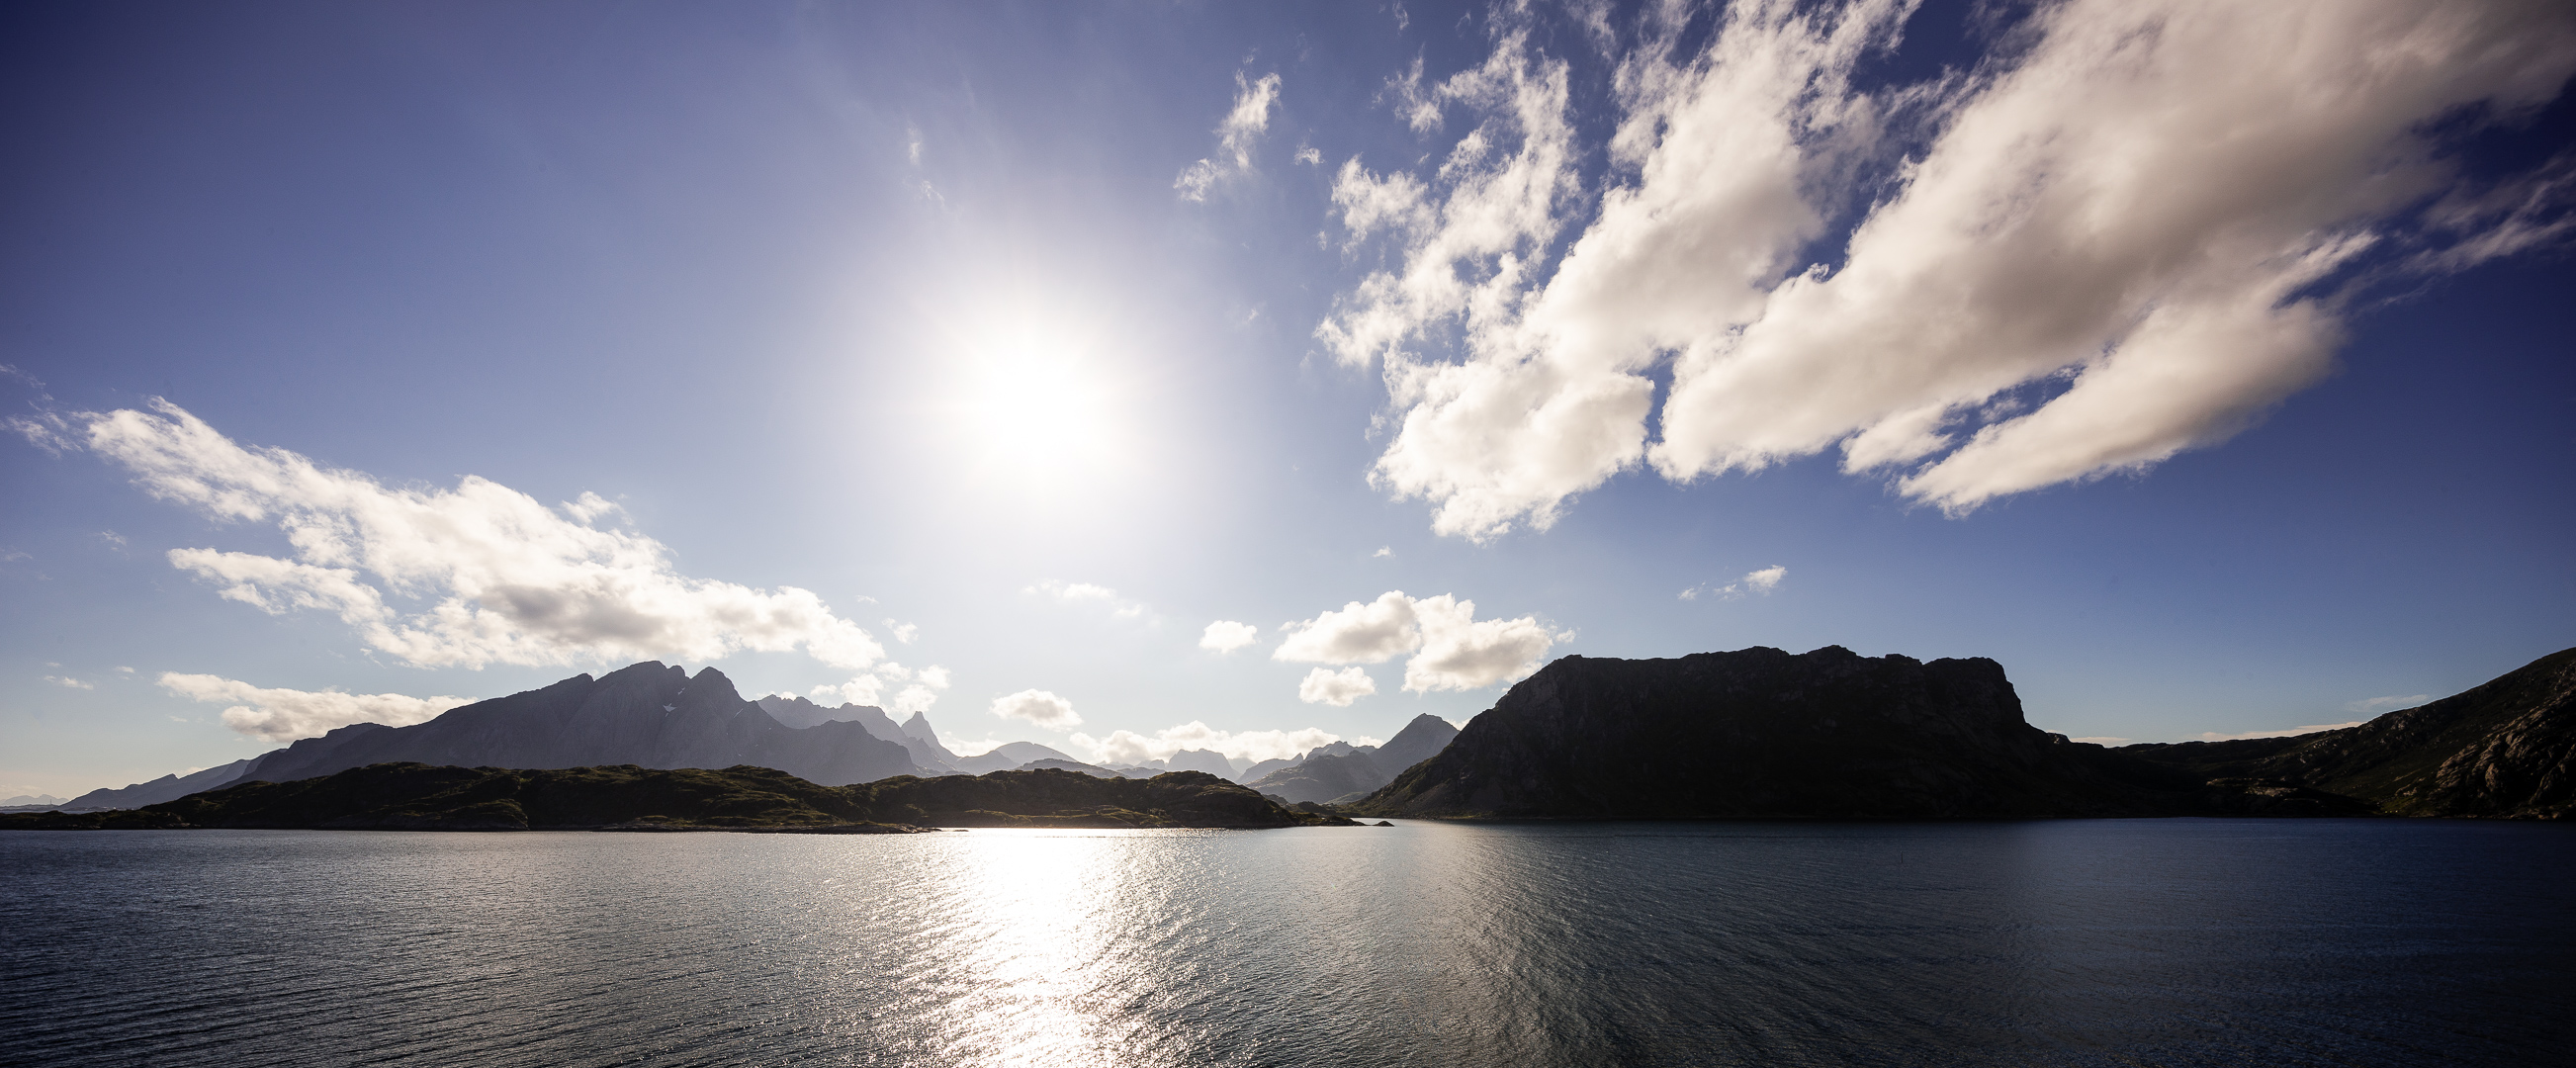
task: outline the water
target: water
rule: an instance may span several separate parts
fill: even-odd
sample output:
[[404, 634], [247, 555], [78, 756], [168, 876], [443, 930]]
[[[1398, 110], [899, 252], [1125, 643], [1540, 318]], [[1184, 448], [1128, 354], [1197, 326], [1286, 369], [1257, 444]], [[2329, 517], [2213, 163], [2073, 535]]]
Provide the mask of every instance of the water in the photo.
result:
[[16, 1065], [2262, 1065], [2566, 1064], [2576, 993], [2576, 837], [2563, 827], [2425, 821], [2143, 820], [1935, 824], [1442, 824], [1249, 832], [980, 831], [895, 837], [307, 832], [0, 833], [0, 1063]]

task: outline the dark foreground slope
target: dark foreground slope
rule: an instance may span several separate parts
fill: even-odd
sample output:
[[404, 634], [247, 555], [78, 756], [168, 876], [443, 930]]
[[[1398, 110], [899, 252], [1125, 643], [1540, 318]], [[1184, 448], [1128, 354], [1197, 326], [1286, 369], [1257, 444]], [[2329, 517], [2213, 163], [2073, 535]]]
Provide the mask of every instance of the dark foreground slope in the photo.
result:
[[822, 833], [906, 832], [930, 826], [1187, 827], [1276, 827], [1349, 822], [1284, 808], [1240, 786], [1196, 772], [1169, 773], [1150, 780], [1102, 779], [1056, 770], [923, 779], [909, 776], [843, 787], [824, 787], [774, 769], [740, 766], [722, 770], [641, 768], [634, 765], [519, 771], [392, 762], [286, 783], [254, 782], [132, 811], [0, 814], [0, 829], [188, 829], [522, 830], [537, 829], [746, 830]]
[[2383, 812], [2400, 815], [2565, 818], [2576, 813], [2576, 648], [2549, 655], [2468, 691], [2415, 708], [2389, 712], [2357, 726], [2294, 737], [2126, 746], [2115, 751], [2176, 768], [2201, 779], [2285, 784], [2373, 801]]
[[1630, 818], [1755, 817], [1959, 817], [2147, 815], [2209, 810], [2197, 780], [2030, 727], [2002, 667], [1987, 659], [1864, 658], [1837, 646], [1799, 655], [1760, 647], [1670, 659], [1562, 658], [1517, 685], [1439, 753], [1356, 805], [1366, 815]]

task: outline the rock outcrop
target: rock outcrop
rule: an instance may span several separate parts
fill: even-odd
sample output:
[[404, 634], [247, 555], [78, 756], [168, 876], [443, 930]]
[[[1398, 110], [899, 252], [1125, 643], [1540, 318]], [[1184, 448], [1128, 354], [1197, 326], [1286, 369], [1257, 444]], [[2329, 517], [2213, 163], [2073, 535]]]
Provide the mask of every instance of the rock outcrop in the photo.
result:
[[2468, 691], [2415, 708], [2389, 712], [2357, 726], [2293, 737], [2125, 746], [2116, 751], [2222, 783], [2252, 782], [2361, 800], [2393, 815], [2570, 818], [2576, 811], [2576, 648], [2546, 656]]
[[1655, 660], [1564, 657], [1515, 686], [1441, 751], [1354, 806], [1366, 815], [1628, 818], [1785, 817], [1968, 817], [2145, 815], [2209, 810], [2196, 780], [2030, 727], [2002, 667], [1988, 659], [1866, 658], [1833, 645], [1798, 656], [1766, 647]]

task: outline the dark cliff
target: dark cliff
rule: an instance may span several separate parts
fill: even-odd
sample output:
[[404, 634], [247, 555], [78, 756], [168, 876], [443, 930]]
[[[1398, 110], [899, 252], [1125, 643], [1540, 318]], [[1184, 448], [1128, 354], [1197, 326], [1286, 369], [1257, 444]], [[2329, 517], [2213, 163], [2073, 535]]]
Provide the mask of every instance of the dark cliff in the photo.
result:
[[2030, 727], [2002, 667], [1987, 659], [1864, 658], [1837, 646], [1799, 655], [1760, 647], [1670, 659], [1562, 658], [1515, 686], [1441, 751], [1354, 806], [1367, 815], [1629, 818], [1784, 817], [1969, 817], [2146, 815], [2200, 810], [2198, 780]]
[[2571, 757], [2576, 757], [2576, 648], [2546, 656], [2468, 691], [2415, 708], [2390, 712], [2354, 727], [2291, 737], [2127, 746], [2115, 751], [2181, 770], [2199, 778], [2298, 787], [2365, 800], [2394, 815], [2565, 818], [2576, 815], [2576, 774], [2571, 774]]

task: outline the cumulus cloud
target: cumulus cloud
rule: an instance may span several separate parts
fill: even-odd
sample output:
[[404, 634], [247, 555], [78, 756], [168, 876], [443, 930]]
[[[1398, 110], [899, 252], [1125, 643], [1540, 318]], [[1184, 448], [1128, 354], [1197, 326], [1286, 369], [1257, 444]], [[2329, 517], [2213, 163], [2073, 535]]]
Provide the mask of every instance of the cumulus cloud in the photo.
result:
[[[1568, 498], [1642, 465], [1680, 482], [1839, 449], [1845, 471], [1889, 478], [1901, 494], [1960, 514], [2000, 496], [2152, 466], [2184, 449], [2221, 442], [2327, 372], [2363, 257], [2378, 248], [2412, 248], [2404, 269], [2439, 272], [2564, 238], [2576, 163], [2462, 195], [2438, 137], [2528, 112], [2556, 95], [2576, 66], [2576, 7], [2544, 3], [2429, 5], [2397, 0], [2077, 0], [2036, 6], [2008, 48], [1968, 73], [1868, 92], [1853, 85], [1854, 67], [1895, 41], [1914, 5], [1898, 0], [1737, 0], [1700, 47], [1682, 7], [1649, 7], [1635, 49], [1618, 61], [1608, 186], [1585, 212], [1564, 65], [1540, 55], [1520, 13], [1498, 12], [1494, 48], [1482, 65], [1427, 86], [1417, 71], [1390, 87], [1413, 128], [1432, 131], [1452, 109], [1478, 121], [1418, 173], [1343, 165], [1332, 204], [1351, 242], [1390, 241], [1397, 266], [1369, 273], [1340, 298], [1315, 335], [1346, 366], [1382, 368], [1395, 432], [1371, 473], [1382, 490], [1435, 505], [1434, 530], [1479, 539], [1553, 522]], [[1801, 259], [1843, 217], [1857, 218], [1835, 265]], [[1651, 375], [1672, 374], [1659, 414]]]
[[2221, 741], [2294, 736], [2359, 726], [2362, 720], [2341, 723], [2320, 725], [2309, 725], [2232, 734], [2225, 734], [2214, 732], [2204, 732], [2197, 735], [2195, 739], [2203, 741]]
[[395, 694], [354, 694], [332, 689], [318, 691], [266, 688], [213, 675], [163, 673], [158, 684], [172, 693], [205, 703], [234, 703], [220, 714], [224, 723], [236, 732], [271, 743], [284, 743], [300, 738], [317, 737], [335, 728], [358, 723], [375, 723], [396, 727], [425, 722], [452, 708], [476, 702], [476, 698], [449, 696], [418, 698]]
[[1337, 671], [1322, 667], [1313, 668], [1299, 685], [1298, 694], [1301, 701], [1347, 707], [1358, 698], [1376, 693], [1376, 684], [1362, 667], [1352, 666]]
[[917, 624], [899, 623], [890, 617], [883, 621], [889, 633], [899, 642], [910, 645], [918, 635], [919, 629]]
[[1039, 727], [1060, 730], [1079, 725], [1082, 721], [1069, 700], [1047, 691], [1029, 689], [995, 699], [990, 706], [991, 713], [999, 717], [1023, 720]]
[[1024, 587], [1022, 593], [1047, 597], [1068, 604], [1094, 604], [1106, 607], [1114, 618], [1137, 618], [1146, 614], [1146, 606], [1139, 602], [1121, 598], [1113, 588], [1087, 583], [1069, 583], [1054, 579], [1048, 579]]
[[1144, 735], [1121, 729], [1102, 739], [1075, 732], [1068, 742], [1090, 762], [1107, 766], [1133, 766], [1166, 759], [1182, 749], [1214, 750], [1234, 760], [1253, 762], [1290, 758], [1331, 743], [1346, 740], [1355, 745], [1378, 745], [1378, 738], [1345, 738], [1313, 727], [1292, 731], [1275, 730], [1230, 732], [1212, 729], [1202, 722], [1196, 721]]
[[71, 677], [48, 676], [44, 676], [44, 681], [66, 688], [73, 689], [88, 690], [94, 689], [96, 684]]
[[2430, 694], [2383, 696], [2353, 701], [2344, 706], [2346, 711], [2358, 714], [2373, 715], [2388, 711], [2418, 706], [2432, 700]]
[[1258, 639], [1259, 628], [1246, 623], [1219, 620], [1207, 625], [1198, 644], [1200, 648], [1221, 654], [1225, 654], [1252, 644]]
[[1280, 90], [1281, 78], [1275, 73], [1248, 81], [1240, 71], [1234, 76], [1239, 90], [1234, 104], [1215, 132], [1221, 137], [1217, 155], [1199, 160], [1181, 172], [1173, 186], [1185, 200], [1204, 201], [1211, 188], [1221, 180], [1253, 170], [1251, 152], [1266, 129]]
[[214, 585], [223, 597], [273, 613], [301, 610], [331, 611], [358, 631], [368, 646], [416, 666], [549, 665], [662, 658], [708, 661], [742, 650], [802, 651], [833, 667], [864, 668], [883, 656], [883, 648], [857, 625], [834, 614], [813, 592], [789, 586], [766, 590], [681, 575], [661, 543], [637, 533], [593, 526], [614, 508], [591, 494], [558, 510], [500, 484], [469, 475], [454, 488], [391, 488], [360, 472], [329, 468], [282, 448], [240, 446], [174, 404], [154, 397], [147, 411], [55, 413], [20, 421], [22, 430], [66, 448], [84, 448], [127, 467], [146, 491], [222, 520], [277, 524], [292, 550], [286, 558], [209, 547], [170, 551], [171, 564]]
[[1374, 664], [1408, 654], [1403, 689], [1415, 692], [1476, 689], [1533, 673], [1552, 644], [1572, 636], [1551, 631], [1532, 615], [1513, 619], [1475, 620], [1473, 602], [1458, 600], [1449, 594], [1416, 599], [1394, 590], [1369, 603], [1355, 602], [1305, 621], [1285, 624], [1288, 636], [1272, 655], [1279, 661], [1334, 664]]

